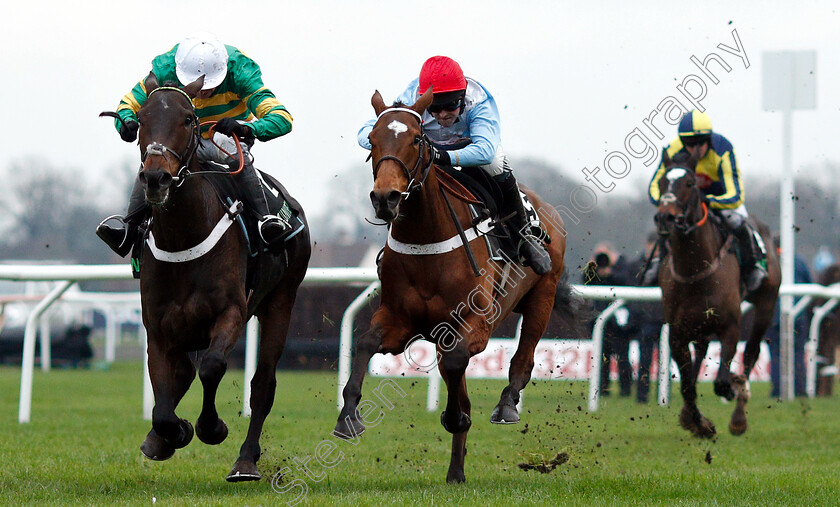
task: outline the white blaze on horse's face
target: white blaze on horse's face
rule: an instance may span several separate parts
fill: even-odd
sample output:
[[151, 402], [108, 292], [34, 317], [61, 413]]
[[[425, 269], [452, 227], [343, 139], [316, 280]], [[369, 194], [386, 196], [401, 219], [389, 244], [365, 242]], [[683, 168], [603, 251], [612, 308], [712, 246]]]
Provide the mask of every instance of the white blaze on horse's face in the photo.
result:
[[407, 126], [401, 122], [395, 120], [388, 124], [387, 128], [393, 131], [396, 139], [401, 133], [408, 131]]
[[677, 180], [687, 175], [687, 170], [683, 168], [673, 168], [666, 173], [666, 178], [672, 183]]

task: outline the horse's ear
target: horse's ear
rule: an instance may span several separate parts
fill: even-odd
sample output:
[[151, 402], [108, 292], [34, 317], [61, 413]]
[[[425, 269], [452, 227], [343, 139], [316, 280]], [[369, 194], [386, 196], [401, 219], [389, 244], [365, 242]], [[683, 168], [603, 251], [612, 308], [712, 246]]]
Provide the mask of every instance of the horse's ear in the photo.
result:
[[156, 76], [153, 71], [145, 78], [144, 84], [146, 91], [147, 96], [153, 91], [159, 87], [158, 81]]
[[189, 98], [195, 98], [200, 91], [201, 91], [204, 84], [205, 76], [203, 75], [197, 79], [183, 88], [183, 91], [188, 94]]
[[383, 111], [387, 108], [381, 95], [377, 89], [371, 99], [371, 103], [374, 109], [377, 116]]
[[694, 153], [692, 153], [688, 159], [686, 164], [691, 171], [695, 171], [697, 163], [698, 163], [700, 150], [699, 149], [694, 151]]
[[413, 110], [422, 116], [422, 115], [431, 104], [433, 99], [433, 94], [432, 87], [429, 87], [426, 91], [415, 103], [411, 108]]

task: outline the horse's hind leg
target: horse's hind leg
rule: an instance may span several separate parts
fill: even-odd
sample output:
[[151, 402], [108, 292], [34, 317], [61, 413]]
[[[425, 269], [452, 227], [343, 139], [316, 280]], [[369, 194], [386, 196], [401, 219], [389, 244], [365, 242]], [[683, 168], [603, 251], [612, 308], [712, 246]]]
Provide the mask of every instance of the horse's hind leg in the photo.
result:
[[204, 390], [202, 408], [196, 424], [196, 433], [199, 439], [206, 444], [215, 445], [219, 444], [226, 439], [228, 432], [227, 425], [219, 417], [215, 405], [217, 389], [226, 371], [227, 365], [226, 355], [233, 348], [243, 329], [243, 316], [241, 306], [232, 304], [215, 322], [210, 331], [210, 345], [202, 357], [199, 369], [199, 374]]
[[750, 336], [745, 346], [743, 357], [743, 375], [732, 375], [732, 385], [736, 400], [736, 405], [730, 420], [729, 429], [731, 434], [739, 436], [746, 432], [748, 425], [745, 408], [751, 396], [750, 391], [749, 376], [757, 361], [760, 351], [760, 345], [764, 335], [771, 322], [773, 313], [773, 301], [766, 302], [760, 301], [755, 304], [754, 321]]
[[447, 483], [465, 483], [464, 465], [466, 450], [467, 434], [471, 426], [471, 404], [467, 394], [465, 373], [470, 358], [468, 346], [464, 339], [456, 344], [454, 349], [443, 353], [443, 358], [439, 365], [439, 369], [446, 384], [448, 393], [446, 409], [441, 415], [441, 423], [447, 431], [453, 434], [450, 464], [447, 476]]
[[699, 437], [709, 438], [715, 435], [716, 431], [714, 424], [700, 412], [696, 404], [697, 399], [695, 369], [690, 352], [687, 339], [679, 336], [673, 329], [669, 338], [672, 357], [679, 368], [681, 380], [681, 394], [683, 398], [684, 404], [680, 414], [680, 425]]
[[520, 418], [516, 408], [520, 398], [520, 391], [524, 389], [530, 379], [534, 365], [534, 352], [539, 340], [545, 332], [552, 309], [556, 284], [545, 283], [541, 280], [521, 304], [523, 319], [519, 343], [516, 351], [511, 361], [509, 372], [509, 383], [502, 392], [499, 402], [491, 414], [490, 422], [496, 424], [512, 424], [520, 422]]
[[276, 368], [286, 342], [291, 315], [291, 311], [295, 301], [298, 283], [281, 288], [273, 296], [269, 296], [259, 309], [260, 335], [257, 367], [251, 382], [251, 394], [250, 403], [252, 411], [247, 435], [240, 449], [240, 454], [231, 471], [226, 478], [230, 482], [257, 480], [262, 478], [255, 463], [260, 459], [261, 449], [259, 442], [264, 423], [274, 403], [276, 388]]
[[140, 447], [143, 455], [150, 459], [159, 461], [169, 459], [177, 449], [186, 446], [193, 437], [194, 430], [189, 421], [177, 417], [175, 409], [195, 377], [195, 369], [187, 353], [183, 352], [164, 351], [157, 345], [159, 341], [150, 337], [148, 347], [150, 376], [155, 398], [155, 403], [152, 416], [153, 426]]

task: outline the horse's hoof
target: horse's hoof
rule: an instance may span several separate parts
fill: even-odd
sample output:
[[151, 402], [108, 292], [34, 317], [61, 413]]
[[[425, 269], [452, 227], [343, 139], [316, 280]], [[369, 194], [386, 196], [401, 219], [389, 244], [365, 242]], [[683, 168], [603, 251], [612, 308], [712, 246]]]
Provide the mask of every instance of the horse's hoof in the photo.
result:
[[461, 484], [465, 482], [465, 476], [463, 470], [455, 471], [450, 470], [447, 475], [447, 484]]
[[196, 422], [195, 433], [202, 442], [209, 445], [217, 445], [223, 442], [228, 435], [228, 428], [222, 419], [218, 418], [212, 431], [205, 430], [205, 424], [203, 424], [201, 418]]
[[236, 461], [236, 462], [230, 473], [227, 475], [226, 480], [230, 482], [258, 481], [262, 478], [254, 462], [243, 460], [241, 459]]
[[713, 438], [716, 434], [716, 429], [714, 424], [710, 420], [705, 417], [701, 416], [696, 426], [694, 433], [697, 436], [703, 438]]
[[184, 447], [190, 443], [194, 435], [194, 429], [192, 424], [187, 419], [180, 419], [180, 425], [179, 423], [180, 432], [179, 437], [168, 442], [174, 449], [179, 449]]
[[520, 418], [515, 407], [511, 405], [503, 405], [499, 404], [494, 408], [489, 421], [494, 424], [516, 424], [520, 422]]
[[156, 461], [164, 461], [172, 457], [175, 452], [175, 448], [166, 443], [167, 442], [153, 430], [151, 430], [140, 447], [141, 453], [148, 459]]
[[471, 426], [471, 418], [465, 413], [461, 411], [459, 420], [456, 426], [452, 427], [448, 426], [446, 418], [446, 411], [443, 411], [441, 415], [441, 423], [445, 430], [453, 434], [461, 433], [465, 432], [469, 430]]
[[355, 418], [348, 416], [344, 418], [339, 418], [333, 431], [333, 435], [344, 440], [353, 440], [360, 435], [364, 433], [366, 428], [362, 422]]
[[730, 401], [734, 399], [736, 394], [733, 388], [731, 383], [729, 381], [725, 382], [716, 380], [714, 383], [714, 390], [715, 394], [726, 399], [726, 400]]
[[747, 421], [744, 421], [743, 424], [733, 423], [735, 422], [730, 422], [729, 429], [730, 433], [734, 436], [739, 436], [743, 435], [746, 431], [748, 427]]

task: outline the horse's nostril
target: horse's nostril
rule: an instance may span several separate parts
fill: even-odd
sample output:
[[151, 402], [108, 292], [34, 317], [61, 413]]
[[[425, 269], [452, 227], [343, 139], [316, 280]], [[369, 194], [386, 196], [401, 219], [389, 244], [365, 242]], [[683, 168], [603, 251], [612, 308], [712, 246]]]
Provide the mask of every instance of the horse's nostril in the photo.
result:
[[160, 187], [163, 189], [168, 188], [171, 184], [173, 180], [173, 179], [172, 175], [167, 172], [165, 172], [161, 175], [160, 180]]
[[373, 207], [377, 211], [379, 207], [379, 200], [375, 192], [371, 191], [369, 195], [370, 195], [370, 199]]
[[388, 195], [388, 196], [387, 200], [390, 207], [396, 207], [396, 206], [399, 202], [402, 194], [398, 191], [396, 190], [392, 190]]

